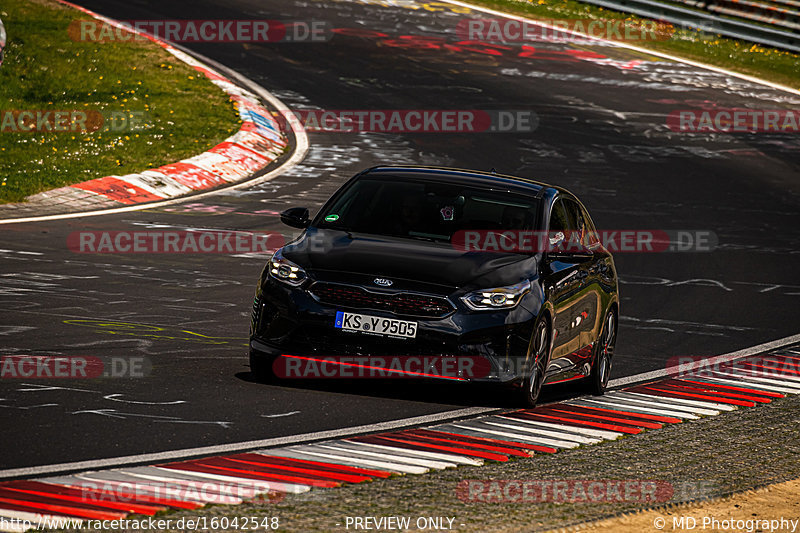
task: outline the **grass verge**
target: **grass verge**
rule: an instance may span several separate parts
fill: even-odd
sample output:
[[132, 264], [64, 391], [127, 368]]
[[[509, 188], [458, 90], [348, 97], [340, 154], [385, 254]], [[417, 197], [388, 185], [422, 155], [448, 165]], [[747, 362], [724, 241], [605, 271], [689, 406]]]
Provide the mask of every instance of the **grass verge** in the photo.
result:
[[[800, 55], [785, 51], [687, 29], [682, 29], [676, 26], [675, 31], [669, 38], [662, 40], [641, 40], [628, 43], [643, 48], [669, 54], [723, 68], [794, 88], [800, 90]], [[648, 19], [610, 10], [573, 0], [466, 0], [472, 4], [538, 20], [567, 19], [624, 19], [635, 25]]]
[[[94, 20], [80, 12], [48, 0], [3, 0], [0, 13], [8, 34], [5, 59], [0, 69], [0, 120], [0, 167], [0, 203], [17, 202], [34, 193], [103, 176], [134, 173], [189, 157], [217, 144], [239, 128], [239, 118], [228, 96], [205, 77], [148, 40], [105, 42], [80, 42], [70, 30], [78, 20]], [[94, 125], [93, 117], [104, 116], [103, 128], [71, 131], [19, 131], [17, 110], [85, 112], [90, 116], [86, 126]]]

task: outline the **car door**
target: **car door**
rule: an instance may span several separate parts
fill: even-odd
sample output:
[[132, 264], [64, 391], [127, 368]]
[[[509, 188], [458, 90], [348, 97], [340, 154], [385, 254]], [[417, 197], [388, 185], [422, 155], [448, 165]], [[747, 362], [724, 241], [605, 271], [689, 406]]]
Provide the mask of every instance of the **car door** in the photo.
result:
[[553, 324], [554, 328], [553, 349], [548, 373], [552, 379], [558, 377], [566, 379], [582, 372], [591, 355], [592, 333], [596, 326], [599, 302], [598, 294], [590, 287], [589, 278], [593, 268], [594, 257], [590, 250], [582, 245], [587, 233], [587, 224], [578, 204], [566, 196], [556, 199], [551, 212], [549, 230], [550, 238], [564, 232], [565, 244], [546, 253], [544, 264], [545, 287], [554, 310]]

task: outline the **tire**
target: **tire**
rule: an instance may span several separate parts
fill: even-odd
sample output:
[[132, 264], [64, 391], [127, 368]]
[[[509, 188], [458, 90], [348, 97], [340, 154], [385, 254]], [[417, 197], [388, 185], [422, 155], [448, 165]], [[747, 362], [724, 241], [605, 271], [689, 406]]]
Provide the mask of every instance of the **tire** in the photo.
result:
[[615, 310], [612, 307], [607, 313], [604, 320], [601, 333], [596, 343], [591, 372], [588, 379], [588, 388], [590, 393], [594, 395], [603, 395], [607, 387], [613, 361], [613, 356], [617, 333], [617, 318]]
[[271, 367], [271, 359], [263, 354], [259, 354], [253, 350], [250, 350], [249, 355], [249, 364], [252, 377], [258, 382], [263, 383], [274, 383], [276, 379]]
[[550, 347], [548, 321], [544, 318], [540, 318], [535, 327], [530, 346], [530, 359], [529, 368], [526, 374], [520, 394], [520, 403], [524, 406], [530, 408], [535, 407], [539, 397], [544, 380], [548, 361], [550, 355], [549, 351]]

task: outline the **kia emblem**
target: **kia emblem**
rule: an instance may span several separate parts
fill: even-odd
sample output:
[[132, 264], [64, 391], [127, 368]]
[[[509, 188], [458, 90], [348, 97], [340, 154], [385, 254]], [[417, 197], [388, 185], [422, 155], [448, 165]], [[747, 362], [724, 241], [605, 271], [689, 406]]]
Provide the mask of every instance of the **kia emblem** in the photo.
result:
[[372, 281], [377, 285], [383, 287], [389, 287], [393, 285], [393, 281], [388, 279], [382, 278], [376, 278]]

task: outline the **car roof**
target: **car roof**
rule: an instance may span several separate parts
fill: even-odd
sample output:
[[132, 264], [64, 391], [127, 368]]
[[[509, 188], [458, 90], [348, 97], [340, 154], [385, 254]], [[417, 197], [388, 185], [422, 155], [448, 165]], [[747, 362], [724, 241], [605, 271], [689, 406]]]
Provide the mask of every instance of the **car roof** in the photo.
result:
[[439, 181], [463, 184], [468, 183], [490, 187], [500, 187], [513, 189], [540, 197], [544, 196], [547, 189], [555, 189], [550, 193], [554, 195], [556, 191], [571, 193], [562, 188], [531, 179], [488, 172], [473, 170], [426, 166], [405, 166], [383, 165], [370, 168], [358, 175], [362, 177], [368, 176], [372, 177], [383, 176], [398, 178], [424, 178], [429, 180], [432, 178]]

